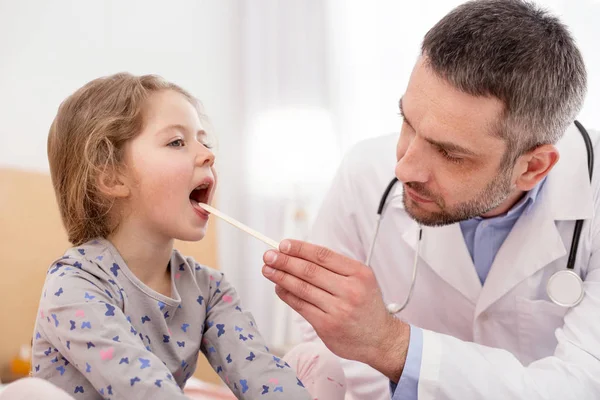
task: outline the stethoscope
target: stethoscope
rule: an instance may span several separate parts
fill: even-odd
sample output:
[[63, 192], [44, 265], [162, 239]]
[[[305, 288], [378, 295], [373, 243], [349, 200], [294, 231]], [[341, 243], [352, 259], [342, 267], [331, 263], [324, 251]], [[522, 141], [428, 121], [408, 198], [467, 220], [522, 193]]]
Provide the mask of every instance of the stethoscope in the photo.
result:
[[[568, 261], [566, 269], [554, 273], [547, 282], [546, 291], [551, 301], [560, 306], [567, 307], [572, 307], [578, 305], [582, 300], [584, 296], [584, 287], [582, 279], [578, 274], [574, 272], [574, 267], [580, 238], [584, 220], [576, 220]], [[386, 308], [389, 313], [393, 315], [398, 313], [405, 309], [409, 302], [415, 285], [418, 267], [419, 253], [423, 235], [422, 227], [419, 224], [416, 249], [414, 257], [411, 281], [407, 296], [402, 304], [394, 303], [387, 304]], [[377, 219], [373, 237], [366, 262], [366, 266], [370, 266], [376, 241], [387, 199], [394, 185], [398, 182], [398, 178], [393, 178], [386, 188], [380, 200], [377, 211]], [[586, 145], [589, 177], [591, 182], [593, 173], [594, 155], [592, 143], [588, 133], [581, 123], [574, 121], [575, 124], [582, 136]]]

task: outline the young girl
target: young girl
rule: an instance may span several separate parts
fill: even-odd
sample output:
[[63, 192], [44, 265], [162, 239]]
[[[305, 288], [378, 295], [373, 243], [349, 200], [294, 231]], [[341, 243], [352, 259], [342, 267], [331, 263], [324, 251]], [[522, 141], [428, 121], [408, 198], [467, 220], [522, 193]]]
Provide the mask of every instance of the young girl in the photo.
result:
[[205, 235], [209, 215], [197, 206], [198, 202], [210, 203], [216, 186], [215, 159], [202, 124], [197, 101], [183, 89], [158, 77], [119, 74], [94, 80], [78, 90], [63, 102], [51, 127], [48, 140], [50, 170], [63, 222], [73, 247], [50, 266], [44, 286], [34, 333], [33, 354], [33, 375], [48, 380], [75, 398], [116, 398], [183, 399], [182, 388], [194, 371], [199, 350], [203, 352], [217, 372], [238, 398], [310, 399], [309, 394], [288, 363], [269, 353], [250, 313], [242, 310], [237, 294], [221, 273], [201, 265], [173, 249], [173, 240], [198, 241]]

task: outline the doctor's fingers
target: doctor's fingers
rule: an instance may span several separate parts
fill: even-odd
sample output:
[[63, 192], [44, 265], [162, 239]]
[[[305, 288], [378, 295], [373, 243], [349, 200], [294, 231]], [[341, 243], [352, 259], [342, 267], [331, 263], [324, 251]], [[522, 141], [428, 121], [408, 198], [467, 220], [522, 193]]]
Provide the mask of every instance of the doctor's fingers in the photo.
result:
[[279, 248], [281, 252], [290, 256], [306, 260], [321, 266], [339, 275], [348, 276], [353, 275], [364, 266], [360, 262], [335, 252], [325, 247], [310, 243], [298, 240], [286, 239], [280, 243]]
[[284, 272], [334, 295], [340, 294], [340, 289], [343, 285], [342, 280], [347, 279], [313, 262], [300, 258], [293, 257], [271, 250], [266, 252], [263, 258], [266, 265], [272, 267], [276, 270]]
[[279, 285], [276, 284], [275, 291], [279, 298], [287, 304], [294, 310], [297, 312], [309, 322], [313, 327], [327, 317], [326, 313], [317, 307], [301, 299]]
[[[292, 294], [299, 299], [317, 308], [326, 313], [327, 313], [331, 310], [331, 306], [335, 299], [333, 295], [305, 281], [285, 272], [267, 266], [263, 266], [263, 273], [265, 277], [274, 283]], [[296, 307], [305, 307], [306, 305], [300, 304]]]

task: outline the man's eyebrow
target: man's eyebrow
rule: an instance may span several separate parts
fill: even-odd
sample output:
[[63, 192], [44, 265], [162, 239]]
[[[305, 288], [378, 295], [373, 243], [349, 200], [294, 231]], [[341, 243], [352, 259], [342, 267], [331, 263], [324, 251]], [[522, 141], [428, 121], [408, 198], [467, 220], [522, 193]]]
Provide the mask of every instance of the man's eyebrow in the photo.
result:
[[430, 138], [424, 137], [423, 139], [432, 145], [447, 152], [452, 153], [457, 153], [462, 155], [473, 156], [477, 156], [478, 154], [472, 150], [469, 149], [454, 143], [434, 140]]
[[[451, 142], [441, 141], [436, 140], [426, 137], [422, 138], [432, 145], [440, 149], [442, 149], [450, 153], [456, 153], [464, 155], [473, 156], [477, 156], [478, 154], [472, 150]], [[414, 127], [406, 117], [402, 105], [402, 98], [400, 98], [399, 103], [399, 108], [400, 114], [409, 127], [414, 130]]]
[[414, 130], [414, 127], [406, 117], [402, 106], [402, 97], [401, 97], [398, 104], [399, 108], [400, 115], [409, 126], [410, 128]]

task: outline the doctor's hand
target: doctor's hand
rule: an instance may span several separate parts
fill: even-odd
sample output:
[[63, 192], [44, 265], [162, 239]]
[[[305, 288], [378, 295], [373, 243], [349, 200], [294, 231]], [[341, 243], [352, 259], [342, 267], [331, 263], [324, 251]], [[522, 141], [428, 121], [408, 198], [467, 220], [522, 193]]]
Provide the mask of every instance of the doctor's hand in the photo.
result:
[[326, 248], [305, 242], [293, 240], [285, 240], [280, 243], [279, 251], [270, 250], [265, 253], [263, 272], [264, 276], [276, 284], [276, 293], [286, 303], [306, 319], [313, 327], [326, 346], [334, 353], [343, 358], [355, 360], [368, 364], [385, 375], [394, 382], [398, 382], [406, 359], [410, 327], [388, 313], [374, 275], [370, 268], [357, 261], [336, 253]]

